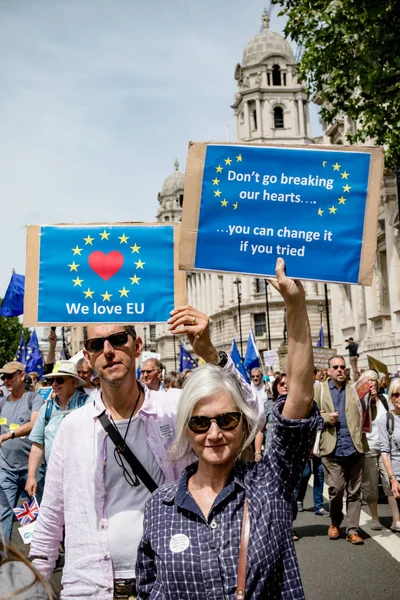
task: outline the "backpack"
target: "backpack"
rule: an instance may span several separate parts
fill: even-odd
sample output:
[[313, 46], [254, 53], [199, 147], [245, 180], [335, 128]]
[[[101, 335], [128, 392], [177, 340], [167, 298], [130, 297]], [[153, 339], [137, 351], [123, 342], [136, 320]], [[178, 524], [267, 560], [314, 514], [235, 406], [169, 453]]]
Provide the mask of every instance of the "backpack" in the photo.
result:
[[[50, 398], [47, 402], [44, 420], [44, 425], [46, 428], [50, 420], [54, 405], [54, 400]], [[81, 394], [78, 399], [78, 404], [77, 408], [81, 408], [85, 403], [87, 398], [88, 398], [88, 394]], [[64, 413], [63, 418], [66, 416]]]

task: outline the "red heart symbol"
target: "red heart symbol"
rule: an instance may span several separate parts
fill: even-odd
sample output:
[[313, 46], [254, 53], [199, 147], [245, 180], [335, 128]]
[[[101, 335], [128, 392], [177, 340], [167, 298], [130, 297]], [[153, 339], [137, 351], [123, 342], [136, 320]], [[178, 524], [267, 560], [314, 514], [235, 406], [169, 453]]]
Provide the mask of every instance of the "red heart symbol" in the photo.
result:
[[89, 256], [88, 262], [92, 270], [104, 280], [107, 281], [120, 270], [124, 262], [124, 258], [121, 252], [115, 251], [106, 254], [100, 251], [94, 251]]

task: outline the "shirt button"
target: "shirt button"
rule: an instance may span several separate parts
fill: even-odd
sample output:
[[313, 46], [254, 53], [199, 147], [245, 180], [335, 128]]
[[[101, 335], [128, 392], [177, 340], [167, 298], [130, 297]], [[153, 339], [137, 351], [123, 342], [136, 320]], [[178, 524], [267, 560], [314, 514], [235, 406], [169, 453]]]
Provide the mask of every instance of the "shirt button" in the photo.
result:
[[104, 496], [108, 495], [107, 494], [107, 491], [104, 491]]
[[110, 558], [110, 554], [109, 552], [105, 552], [103, 555], [103, 558], [106, 560]]
[[216, 529], [217, 527], [217, 523], [214, 519], [210, 524], [210, 526], [212, 529]]

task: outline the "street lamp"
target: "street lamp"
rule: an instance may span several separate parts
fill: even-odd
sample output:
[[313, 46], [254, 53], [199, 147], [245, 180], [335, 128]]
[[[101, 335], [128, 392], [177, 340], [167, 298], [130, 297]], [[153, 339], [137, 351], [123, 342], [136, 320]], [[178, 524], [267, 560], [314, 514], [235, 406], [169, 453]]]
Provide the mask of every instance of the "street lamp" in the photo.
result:
[[265, 289], [266, 309], [267, 326], [268, 338], [268, 349], [271, 350], [271, 341], [270, 324], [269, 307], [268, 286], [268, 281], [266, 278], [265, 283]]
[[323, 320], [323, 315], [322, 317], [324, 310], [324, 306], [321, 300], [318, 304], [318, 310], [320, 314], [320, 326], [322, 326]]
[[144, 335], [144, 351], [147, 351], [147, 336], [146, 338], [147, 331], [147, 327], [143, 327]]
[[240, 344], [241, 360], [243, 360], [243, 347], [242, 336], [241, 315], [241, 290], [240, 288], [241, 284], [241, 280], [240, 278], [236, 278], [233, 282], [233, 284], [237, 286], [237, 292], [238, 312], [239, 324]]

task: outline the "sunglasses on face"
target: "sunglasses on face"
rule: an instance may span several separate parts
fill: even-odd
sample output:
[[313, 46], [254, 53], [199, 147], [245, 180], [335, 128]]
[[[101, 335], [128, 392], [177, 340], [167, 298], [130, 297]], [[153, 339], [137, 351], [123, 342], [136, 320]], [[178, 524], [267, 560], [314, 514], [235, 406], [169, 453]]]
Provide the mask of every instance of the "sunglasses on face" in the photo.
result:
[[339, 369], [344, 370], [346, 369], [345, 365], [332, 365], [332, 367], [330, 367], [334, 370], [338, 370]]
[[9, 380], [13, 379], [16, 374], [21, 372], [18, 371], [11, 374], [6, 373], [2, 375], [2, 379], [5, 380]]
[[141, 370], [141, 374], [149, 374], [156, 371], [156, 369], [150, 369], [146, 370]]
[[121, 332], [118, 332], [106, 337], [101, 338], [93, 338], [85, 341], [84, 343], [85, 349], [89, 352], [99, 352], [103, 350], [105, 341], [107, 341], [115, 348], [125, 346], [128, 340], [128, 333], [125, 331]]
[[400, 397], [400, 393], [398, 392], [394, 392], [390, 395], [394, 398], [398, 398]]
[[52, 384], [56, 383], [60, 385], [64, 384], [66, 380], [66, 378], [61, 376], [56, 376], [58, 377], [53, 378]]
[[240, 412], [228, 412], [211, 418], [206, 416], [195, 416], [191, 417], [188, 421], [188, 425], [191, 430], [195, 433], [205, 433], [210, 429], [212, 421], [215, 421], [220, 429], [226, 431], [230, 431], [235, 429], [239, 424], [241, 417], [242, 416]]

